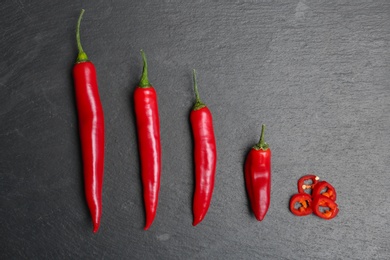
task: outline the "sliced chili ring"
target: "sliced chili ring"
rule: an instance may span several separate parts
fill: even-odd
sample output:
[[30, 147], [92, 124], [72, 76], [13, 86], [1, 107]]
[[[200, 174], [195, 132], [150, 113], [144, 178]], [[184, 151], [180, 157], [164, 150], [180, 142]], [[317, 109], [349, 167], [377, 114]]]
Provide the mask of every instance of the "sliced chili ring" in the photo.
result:
[[329, 198], [334, 201], [336, 201], [337, 196], [335, 188], [332, 185], [325, 181], [320, 181], [322, 182], [318, 182], [315, 186], [312, 193], [313, 198], [317, 197], [318, 195], [322, 195]]
[[[318, 183], [319, 177], [315, 175], [306, 175], [302, 177], [298, 180], [298, 192], [301, 193], [305, 193], [305, 190], [312, 190], [317, 183]], [[306, 183], [309, 181], [311, 181], [311, 183]]]
[[[338, 212], [339, 212], [338, 205], [331, 199], [323, 195], [319, 195], [313, 199], [313, 210], [314, 214], [326, 220], [328, 220], [332, 219], [337, 216]], [[328, 208], [326, 209], [324, 211], [324, 208]]]
[[[305, 193], [300, 193], [292, 196], [290, 200], [290, 210], [294, 215], [299, 216], [304, 216], [308, 215], [312, 213], [312, 199], [310, 195]], [[297, 205], [298, 203], [298, 207], [296, 207]]]

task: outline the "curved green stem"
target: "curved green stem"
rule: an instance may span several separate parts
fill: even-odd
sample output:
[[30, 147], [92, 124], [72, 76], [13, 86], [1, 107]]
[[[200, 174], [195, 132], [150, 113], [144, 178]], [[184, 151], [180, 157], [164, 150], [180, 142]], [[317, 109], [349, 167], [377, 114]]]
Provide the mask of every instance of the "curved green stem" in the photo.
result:
[[143, 62], [143, 70], [141, 78], [139, 83], [139, 87], [143, 88], [147, 88], [151, 86], [151, 85], [148, 79], [148, 67], [145, 52], [142, 50], [140, 51], [142, 56]]
[[193, 74], [194, 88], [196, 99], [193, 109], [194, 110], [198, 110], [204, 107], [206, 107], [206, 106], [200, 99], [199, 93], [198, 90], [196, 76], [196, 72], [194, 68], [193, 70]]
[[76, 36], [78, 51], [78, 55], [76, 60], [76, 64], [77, 63], [88, 61], [88, 58], [86, 54], [83, 50], [80, 39], [80, 26], [83, 14], [84, 14], [85, 10], [83, 9], [82, 9], [77, 23]]
[[264, 140], [265, 125], [263, 123], [262, 125], [261, 136], [259, 142], [254, 146], [253, 147], [254, 149], [259, 150], [264, 150], [264, 151], [268, 149], [269, 147], [269, 146]]

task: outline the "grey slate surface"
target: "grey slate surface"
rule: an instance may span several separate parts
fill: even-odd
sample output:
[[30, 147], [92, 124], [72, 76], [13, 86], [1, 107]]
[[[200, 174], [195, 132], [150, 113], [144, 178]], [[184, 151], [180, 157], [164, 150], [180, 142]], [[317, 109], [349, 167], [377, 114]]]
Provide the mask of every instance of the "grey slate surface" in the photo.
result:
[[[0, 94], [0, 259], [390, 259], [390, 202], [389, 198], [390, 140], [390, 1], [273, 1], [269, 0], [207, 1], [42, 1], [6, 0], [0, 7], [1, 31]], [[84, 49], [97, 67], [100, 92], [106, 119], [106, 153], [102, 221], [99, 233], [94, 236], [83, 193], [82, 170], [71, 69], [76, 56], [75, 26], [81, 7], [86, 9], [81, 31]], [[145, 49], [149, 61], [150, 79], [159, 96], [163, 160], [160, 199], [156, 220], [149, 231], [143, 231], [144, 219], [132, 96], [141, 72], [142, 64], [139, 51]], [[197, 69], [201, 97], [213, 113], [219, 155], [215, 190], [210, 209], [204, 221], [196, 227], [191, 227], [193, 181], [192, 141], [188, 116], [194, 100], [191, 76], [191, 68]], [[264, 221], [258, 223], [249, 210], [244, 184], [243, 163], [249, 148], [257, 142], [262, 122], [267, 125], [266, 138], [273, 152], [271, 207]], [[302, 218], [294, 217], [288, 210], [289, 197], [296, 192], [296, 182], [299, 177], [312, 172], [333, 184], [338, 192], [339, 216], [331, 221], [325, 221], [313, 216]]]

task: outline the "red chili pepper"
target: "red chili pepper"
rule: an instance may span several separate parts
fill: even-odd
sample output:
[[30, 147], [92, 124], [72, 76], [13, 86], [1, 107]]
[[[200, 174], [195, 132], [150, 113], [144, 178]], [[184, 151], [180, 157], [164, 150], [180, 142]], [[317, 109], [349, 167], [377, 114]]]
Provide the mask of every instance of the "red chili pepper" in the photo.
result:
[[144, 207], [145, 205], [146, 221], [144, 229], [145, 230], [149, 229], [155, 217], [158, 204], [158, 198], [160, 187], [161, 163], [161, 153], [160, 130], [157, 95], [155, 90], [149, 82], [148, 77], [147, 62], [145, 54], [141, 49], [141, 54], [144, 62], [143, 71], [139, 84], [134, 93], [135, 112], [137, 125], [138, 143], [141, 165], [141, 176], [143, 185]]
[[80, 25], [84, 10], [82, 10], [77, 24], [77, 31], [76, 35], [78, 48], [79, 53], [75, 64], [73, 68], [73, 75], [75, 87], [75, 92], [78, 116], [80, 137], [81, 142], [83, 165], [85, 191], [87, 203], [93, 220], [93, 232], [96, 233], [99, 228], [102, 211], [102, 192], [104, 161], [104, 119], [103, 110], [99, 95], [95, 68], [92, 62], [89, 61], [85, 52], [83, 51], [80, 40]]
[[[305, 190], [313, 190], [313, 189], [318, 182], [319, 178], [318, 176], [314, 175], [306, 175], [302, 177], [298, 180], [298, 192], [301, 193], [305, 193]], [[311, 184], [307, 184], [305, 183], [309, 181], [311, 181]]]
[[208, 108], [200, 99], [198, 91], [195, 70], [193, 70], [194, 84], [194, 88], [196, 97], [196, 101], [190, 115], [190, 120], [192, 128], [194, 143], [195, 182], [195, 188], [193, 202], [193, 216], [194, 214], [193, 226], [195, 226], [203, 220], [209, 208], [214, 188], [217, 155], [216, 142], [214, 132], [211, 112]]
[[[332, 219], [333, 218], [337, 215], [339, 211], [338, 206], [333, 200], [323, 195], [316, 195], [318, 196], [314, 197], [313, 204], [313, 210], [314, 214], [315, 214], [321, 218], [328, 220]], [[320, 208], [328, 208], [324, 210]]]
[[251, 204], [252, 210], [257, 220], [263, 220], [268, 210], [270, 203], [271, 179], [271, 150], [266, 142], [264, 142], [264, 137], [265, 125], [262, 125], [261, 137], [259, 143], [252, 147], [252, 148], [247, 156], [245, 163], [245, 178], [248, 195]]
[[[312, 199], [310, 195], [305, 193], [300, 193], [292, 196], [290, 200], [290, 210], [294, 215], [299, 216], [305, 216], [310, 214], [313, 212], [312, 209]], [[300, 204], [298, 208], [296, 208], [296, 204], [298, 203]]]
[[329, 198], [334, 201], [336, 201], [337, 196], [335, 188], [332, 185], [325, 181], [320, 181], [322, 182], [318, 182], [314, 188], [312, 194], [313, 198], [316, 197], [321, 194]]

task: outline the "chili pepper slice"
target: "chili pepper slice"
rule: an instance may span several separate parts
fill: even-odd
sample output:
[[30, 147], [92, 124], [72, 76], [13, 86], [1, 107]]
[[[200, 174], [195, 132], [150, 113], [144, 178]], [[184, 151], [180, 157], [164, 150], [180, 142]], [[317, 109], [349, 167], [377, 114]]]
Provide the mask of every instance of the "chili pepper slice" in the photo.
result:
[[78, 50], [78, 54], [77, 59], [72, 71], [74, 80], [75, 93], [78, 117], [82, 154], [84, 179], [85, 193], [88, 206], [92, 217], [93, 225], [93, 232], [96, 233], [99, 229], [102, 211], [102, 191], [104, 163], [104, 119], [103, 110], [99, 96], [95, 66], [88, 58], [81, 45], [80, 38], [80, 28], [81, 20], [85, 10], [82, 10], [78, 20], [76, 35]]
[[[313, 204], [313, 210], [314, 214], [324, 219], [329, 220], [337, 216], [338, 212], [339, 212], [338, 205], [331, 199], [323, 195], [316, 195], [318, 196], [314, 197]], [[328, 208], [324, 210], [323, 208]]]
[[142, 75], [139, 84], [136, 88], [134, 94], [134, 100], [136, 120], [138, 139], [138, 144], [141, 167], [141, 177], [143, 185], [143, 192], [146, 220], [144, 230], [149, 229], [155, 217], [158, 204], [158, 199], [160, 188], [161, 164], [161, 152], [160, 129], [157, 96], [156, 91], [149, 82], [148, 77], [148, 70], [146, 56], [143, 50], [141, 50], [144, 65]]
[[[313, 190], [313, 189], [318, 182], [319, 178], [318, 176], [314, 175], [306, 175], [302, 177], [298, 180], [298, 192], [301, 193], [305, 193], [305, 190]], [[309, 181], [311, 181], [311, 184], [307, 184], [305, 183]]]
[[315, 197], [321, 194], [329, 198], [334, 201], [336, 201], [337, 196], [335, 188], [332, 185], [325, 181], [320, 181], [322, 182], [318, 182], [314, 188], [312, 194], [313, 197]]
[[190, 120], [192, 129], [194, 144], [195, 181], [195, 187], [193, 201], [193, 226], [195, 226], [203, 220], [209, 208], [214, 188], [215, 176], [216, 171], [217, 153], [216, 142], [213, 125], [212, 115], [208, 107], [200, 100], [196, 78], [196, 71], [193, 70], [194, 89], [196, 97], [196, 101], [190, 114]]
[[270, 203], [271, 179], [271, 150], [268, 145], [264, 140], [265, 125], [263, 123], [262, 127], [260, 141], [254, 146], [252, 148], [246, 158], [245, 165], [245, 179], [246, 187], [252, 210], [255, 216], [258, 221], [262, 221], [267, 213]]
[[[304, 216], [308, 215], [312, 213], [312, 199], [310, 195], [305, 193], [300, 193], [293, 195], [290, 200], [290, 210], [294, 215], [299, 216]], [[300, 204], [296, 208], [297, 203]]]

